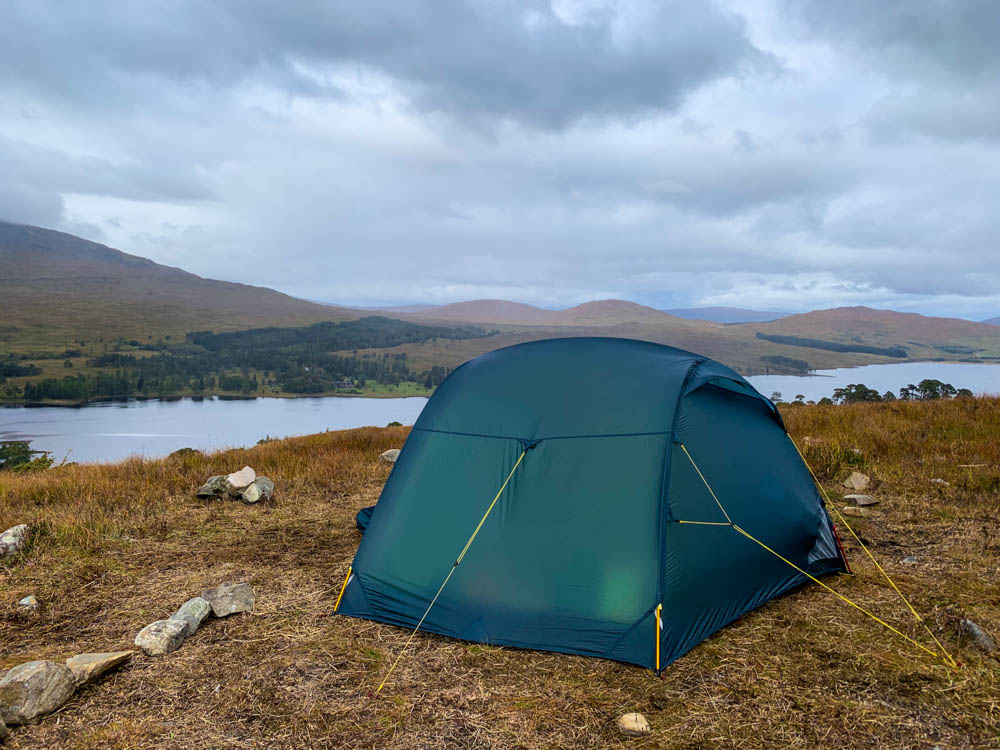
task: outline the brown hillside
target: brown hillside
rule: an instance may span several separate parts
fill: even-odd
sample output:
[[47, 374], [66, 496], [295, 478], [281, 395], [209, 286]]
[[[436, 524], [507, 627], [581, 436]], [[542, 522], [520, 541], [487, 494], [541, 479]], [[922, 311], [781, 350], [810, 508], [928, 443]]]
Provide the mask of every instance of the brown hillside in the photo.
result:
[[116, 337], [153, 338], [171, 334], [178, 336], [195, 329], [231, 330], [266, 325], [302, 325], [325, 320], [341, 320], [359, 317], [361, 312], [311, 303], [265, 288], [207, 279], [65, 233], [40, 228], [0, 222], [0, 345], [64, 345], [76, 338]]

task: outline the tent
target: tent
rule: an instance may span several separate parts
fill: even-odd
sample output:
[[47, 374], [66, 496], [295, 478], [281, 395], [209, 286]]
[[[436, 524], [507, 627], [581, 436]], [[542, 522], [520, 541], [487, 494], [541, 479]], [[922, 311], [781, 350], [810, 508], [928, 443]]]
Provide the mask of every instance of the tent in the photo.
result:
[[357, 519], [366, 529], [337, 604], [336, 612], [472, 641], [600, 657], [660, 669], [736, 618], [812, 577], [848, 569], [838, 539], [809, 472], [788, 436], [777, 408], [734, 371], [710, 359], [657, 343], [615, 338], [565, 338], [530, 342], [490, 352], [460, 366], [442, 383], [421, 413], [373, 510]]

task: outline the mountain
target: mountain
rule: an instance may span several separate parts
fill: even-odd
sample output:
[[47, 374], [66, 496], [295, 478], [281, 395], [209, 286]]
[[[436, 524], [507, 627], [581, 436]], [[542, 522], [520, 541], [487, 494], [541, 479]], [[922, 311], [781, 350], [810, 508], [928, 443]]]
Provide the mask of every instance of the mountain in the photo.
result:
[[983, 323], [987, 324], [996, 325], [1000, 325], [1000, 317], [995, 317], [997, 318], [993, 318], [982, 321]]
[[185, 332], [198, 329], [233, 330], [265, 325], [302, 325], [325, 320], [341, 320], [360, 317], [357, 311], [303, 301], [270, 289], [207, 279], [62, 232], [31, 226], [0, 222], [0, 344], [24, 346], [66, 345], [79, 336], [89, 339], [120, 336], [145, 340], [170, 335], [182, 337]]
[[659, 310], [626, 300], [603, 300], [584, 303], [567, 309], [551, 310], [520, 303], [498, 300], [475, 300], [421, 310], [416, 316], [437, 321], [468, 322], [492, 325], [537, 326], [603, 326], [633, 323], [668, 323], [677, 319]]
[[711, 307], [668, 309], [663, 311], [673, 316], [693, 320], [702, 320], [728, 324], [759, 322], [767, 322], [787, 316], [791, 313], [784, 312], [755, 310], [721, 306]]

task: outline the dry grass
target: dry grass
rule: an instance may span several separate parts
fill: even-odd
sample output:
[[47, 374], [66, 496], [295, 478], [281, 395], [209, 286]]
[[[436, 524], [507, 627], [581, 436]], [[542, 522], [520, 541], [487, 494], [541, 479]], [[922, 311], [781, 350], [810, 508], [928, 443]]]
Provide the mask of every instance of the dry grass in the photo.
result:
[[[956, 673], [917, 652], [813, 585], [765, 606], [712, 637], [667, 669], [662, 680], [639, 668], [593, 659], [475, 645], [428, 635], [418, 636], [380, 699], [369, 696], [407, 635], [401, 628], [328, 615], [359, 539], [352, 514], [375, 500], [389, 471], [376, 457], [405, 439], [405, 428], [369, 429], [317, 435], [212, 455], [53, 470], [44, 474], [0, 477], [0, 529], [27, 520], [39, 529], [25, 554], [0, 566], [0, 669], [33, 658], [61, 659], [81, 651], [128, 648], [139, 627], [167, 615], [201, 588], [228, 579], [248, 579], [259, 593], [256, 613], [210, 622], [174, 655], [137, 658], [131, 666], [80, 692], [62, 711], [37, 725], [12, 731], [9, 748], [619, 747], [1000, 747], [999, 664], [958, 639], [954, 618], [965, 614], [1000, 636], [1000, 400], [787, 409], [787, 421], [797, 438], [810, 437], [808, 453], [832, 493], [848, 470], [858, 466], [877, 478], [878, 511], [855, 525], [963, 664]], [[190, 493], [206, 475], [237, 469], [246, 462], [277, 481], [278, 495], [271, 505], [252, 508], [229, 502], [200, 503]], [[903, 607], [852, 545], [847, 546], [860, 575], [831, 582], [919, 638]], [[613, 728], [617, 714], [643, 711], [655, 730], [648, 739], [626, 740]], [[13, 603], [32, 592], [44, 603], [40, 613], [25, 616]], [[957, 464], [987, 464], [970, 470]]]

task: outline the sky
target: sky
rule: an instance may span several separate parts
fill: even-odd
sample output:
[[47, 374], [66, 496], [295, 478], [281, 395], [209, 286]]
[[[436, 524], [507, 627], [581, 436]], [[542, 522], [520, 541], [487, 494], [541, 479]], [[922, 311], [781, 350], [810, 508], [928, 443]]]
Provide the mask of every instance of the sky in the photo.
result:
[[667, 0], [437, 1], [168, 0], [5, 0], [0, 10], [0, 219], [63, 230], [211, 278], [268, 286], [307, 299], [363, 306], [502, 298], [556, 308], [602, 298], [622, 298], [661, 308], [719, 305], [794, 311], [856, 304], [978, 319], [1000, 315], [1000, 10], [994, 0], [781, 0], [697, 2]]

